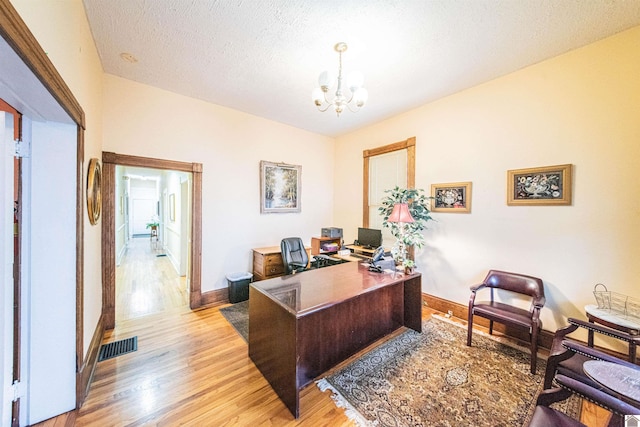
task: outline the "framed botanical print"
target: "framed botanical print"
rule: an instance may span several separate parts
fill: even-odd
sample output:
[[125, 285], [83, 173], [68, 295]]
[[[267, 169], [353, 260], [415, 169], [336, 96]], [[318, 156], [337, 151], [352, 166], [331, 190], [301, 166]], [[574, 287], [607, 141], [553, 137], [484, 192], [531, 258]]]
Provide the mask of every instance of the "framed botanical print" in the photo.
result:
[[507, 205], [570, 205], [572, 202], [572, 164], [523, 169], [509, 170], [507, 174]]
[[281, 163], [276, 163], [265, 161], [260, 161], [260, 184], [261, 188], [260, 209], [260, 213], [282, 213], [301, 212], [301, 166]]
[[431, 204], [433, 212], [464, 213], [470, 213], [471, 209], [471, 192], [472, 182], [456, 182], [458, 183], [434, 184], [431, 185], [431, 196], [432, 200]]

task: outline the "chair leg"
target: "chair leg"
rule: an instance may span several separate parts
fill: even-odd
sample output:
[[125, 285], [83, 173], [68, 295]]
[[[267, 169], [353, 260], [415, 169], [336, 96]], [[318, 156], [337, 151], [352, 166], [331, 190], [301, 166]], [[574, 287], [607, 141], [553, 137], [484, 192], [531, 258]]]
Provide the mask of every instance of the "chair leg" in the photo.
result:
[[473, 315], [471, 312], [470, 312], [469, 316], [468, 317], [468, 323], [467, 342], [467, 346], [471, 346], [472, 338]]
[[537, 328], [532, 328], [531, 341], [531, 356], [530, 369], [532, 374], [536, 374], [537, 358], [537, 349], [538, 345], [537, 344], [538, 332]]
[[489, 334], [492, 335], [493, 329], [493, 320], [490, 320], [489, 327]]

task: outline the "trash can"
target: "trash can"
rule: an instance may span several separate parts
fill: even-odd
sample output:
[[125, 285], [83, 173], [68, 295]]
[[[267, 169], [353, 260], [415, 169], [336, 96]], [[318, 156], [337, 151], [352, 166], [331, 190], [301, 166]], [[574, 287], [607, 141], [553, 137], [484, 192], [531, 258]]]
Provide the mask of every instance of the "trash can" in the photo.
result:
[[238, 272], [227, 274], [226, 277], [228, 282], [229, 300], [232, 303], [236, 303], [247, 300], [249, 297], [249, 284], [252, 278], [252, 274], [247, 272]]

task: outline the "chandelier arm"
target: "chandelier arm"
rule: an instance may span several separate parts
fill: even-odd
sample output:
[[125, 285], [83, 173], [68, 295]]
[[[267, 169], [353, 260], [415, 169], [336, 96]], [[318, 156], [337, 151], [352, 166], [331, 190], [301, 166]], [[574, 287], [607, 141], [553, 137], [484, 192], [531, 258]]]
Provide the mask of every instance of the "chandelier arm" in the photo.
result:
[[325, 112], [334, 104], [328, 104], [324, 109], [319, 106], [317, 106], [317, 109], [321, 112]]

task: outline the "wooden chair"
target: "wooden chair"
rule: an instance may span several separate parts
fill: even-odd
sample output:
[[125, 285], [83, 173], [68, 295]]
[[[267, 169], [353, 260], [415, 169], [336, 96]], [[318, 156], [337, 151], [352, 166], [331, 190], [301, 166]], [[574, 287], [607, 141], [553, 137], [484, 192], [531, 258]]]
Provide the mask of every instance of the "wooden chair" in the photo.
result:
[[539, 393], [536, 404], [536, 408], [528, 425], [530, 427], [586, 427], [582, 423], [550, 407], [552, 403], [559, 402], [566, 399], [573, 394], [596, 404], [612, 413], [608, 426], [613, 427], [623, 427], [625, 415], [637, 414], [639, 409], [632, 405], [604, 392], [600, 389], [562, 375], [557, 375], [555, 380], [559, 387], [544, 390]]
[[[640, 344], [640, 336], [630, 334], [601, 325], [573, 318], [568, 318], [569, 325], [556, 331], [551, 347], [547, 363], [544, 382], [544, 389], [551, 389], [553, 380], [556, 374], [560, 374], [593, 385], [592, 381], [584, 372], [582, 367], [585, 361], [592, 360], [601, 360], [631, 366], [635, 365], [630, 361], [626, 361], [583, 344], [567, 336], [579, 328], [583, 328], [590, 332], [595, 332], [635, 345]], [[630, 356], [632, 360], [636, 357]]]
[[[537, 338], [542, 325], [539, 317], [541, 308], [545, 305], [544, 289], [542, 280], [538, 278], [521, 274], [495, 270], [490, 270], [482, 283], [472, 286], [468, 312], [468, 324], [467, 345], [471, 347], [472, 337], [473, 316], [475, 315], [489, 319], [489, 331], [492, 335], [494, 321], [503, 324], [528, 329], [530, 337], [531, 358], [530, 367], [532, 373], [536, 373], [537, 355]], [[494, 290], [504, 291], [531, 297], [531, 304], [528, 310], [523, 309], [507, 304], [494, 301]], [[490, 289], [490, 301], [475, 302], [477, 292], [486, 288]]]

